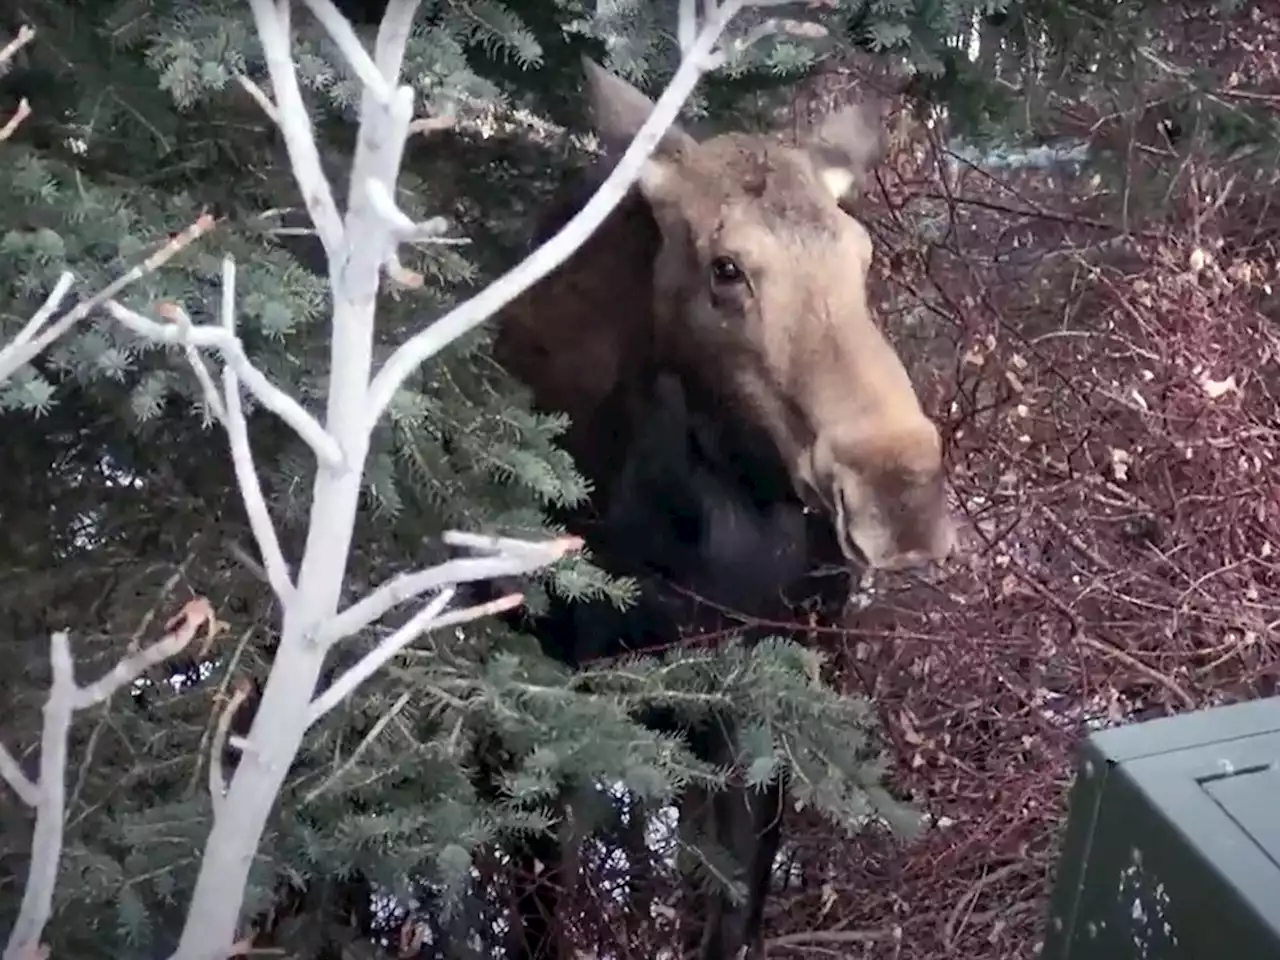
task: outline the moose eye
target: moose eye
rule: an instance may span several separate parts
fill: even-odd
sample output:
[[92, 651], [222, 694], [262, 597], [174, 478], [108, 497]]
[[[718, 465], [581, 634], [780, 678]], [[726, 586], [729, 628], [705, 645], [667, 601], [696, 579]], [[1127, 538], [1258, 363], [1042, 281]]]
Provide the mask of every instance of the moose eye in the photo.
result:
[[745, 279], [745, 274], [737, 263], [731, 258], [722, 256], [714, 259], [711, 264], [711, 274], [713, 282], [717, 285], [732, 285], [740, 283]]

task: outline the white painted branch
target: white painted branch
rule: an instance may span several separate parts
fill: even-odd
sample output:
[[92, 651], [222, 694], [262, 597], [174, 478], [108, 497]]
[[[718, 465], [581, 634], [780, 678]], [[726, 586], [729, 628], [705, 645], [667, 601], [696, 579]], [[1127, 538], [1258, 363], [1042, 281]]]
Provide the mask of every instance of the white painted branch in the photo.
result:
[[[235, 77], [241, 86], [255, 101], [269, 119], [279, 127], [280, 122], [279, 113], [275, 105], [264, 91], [253, 80], [242, 74], [236, 73]], [[313, 229], [307, 233], [314, 233]]]
[[366, 89], [382, 103], [388, 103], [393, 95], [394, 81], [386, 78], [365, 49], [350, 23], [330, 0], [304, 0], [305, 4], [337, 45], [344, 58]]
[[16, 347], [30, 342], [40, 331], [59, 308], [63, 300], [74, 282], [74, 276], [69, 272], [63, 272], [54, 288], [44, 302], [31, 319], [17, 335], [6, 350], [0, 353], [0, 368], [4, 365], [6, 355]]
[[392, 86], [399, 84], [404, 54], [420, 0], [389, 0], [385, 10], [375, 44], [374, 60], [380, 72]]
[[18, 918], [10, 934], [3, 960], [22, 960], [40, 945], [52, 912], [53, 899], [61, 856], [65, 823], [65, 778], [69, 733], [75, 707], [76, 687], [68, 634], [60, 631], [51, 637], [50, 656], [52, 671], [52, 687], [45, 706], [41, 745], [39, 796], [27, 878]]
[[366, 410], [366, 429], [372, 431], [404, 382], [427, 360], [457, 338], [479, 325], [569, 258], [586, 241], [628, 193], [666, 130], [670, 127], [704, 71], [702, 61], [709, 56], [727, 24], [744, 5], [744, 0], [727, 0], [701, 31], [636, 137], [593, 197], [564, 227], [524, 261], [501, 276], [493, 284], [444, 315], [397, 348], [371, 382]]
[[65, 824], [67, 748], [74, 711], [101, 703], [152, 666], [177, 654], [188, 645], [203, 625], [213, 629], [217, 621], [207, 599], [195, 598], [167, 624], [168, 633], [159, 642], [120, 660], [112, 670], [88, 687], [77, 687], [68, 634], [60, 631], [51, 637], [50, 654], [53, 683], [44, 710], [38, 785], [27, 783], [34, 791], [36, 814], [28, 876], [19, 913], [6, 946], [3, 960], [28, 960], [40, 946], [51, 913], [62, 849]]
[[18, 52], [35, 38], [36, 30], [25, 23], [19, 29], [14, 39], [5, 44], [0, 50], [0, 68], [7, 68]]
[[[180, 653], [191, 641], [200, 627], [206, 623], [205, 615], [201, 612], [197, 614], [180, 614], [181, 623], [176, 629], [172, 629], [158, 642], [118, 662], [112, 670], [90, 685], [77, 688], [74, 693], [73, 706], [77, 710], [98, 705], [135, 680], [150, 668]], [[201, 610], [208, 608], [208, 617], [213, 618], [212, 609], [207, 607], [207, 601], [191, 601], [202, 605]]]
[[[225, 425], [227, 415], [225, 406], [222, 401], [222, 397], [203, 358], [195, 347], [189, 343], [184, 346], [185, 355], [201, 387], [203, 397], [215, 420]], [[189, 327], [189, 318], [183, 310], [182, 316]]]
[[478, 534], [459, 531], [445, 531], [440, 538], [446, 544], [493, 556], [504, 554], [516, 555], [541, 554], [549, 547], [558, 547], [560, 556], [581, 546], [582, 540], [577, 537], [565, 537], [555, 541], [540, 544], [520, 539], [486, 534]]
[[[577, 538], [564, 538], [551, 542], [505, 541], [521, 545], [518, 549], [482, 557], [454, 558], [429, 569], [397, 575], [330, 621], [320, 636], [320, 644], [327, 645], [338, 642], [375, 622], [397, 606], [431, 591], [454, 585], [509, 576], [519, 576], [549, 565], [582, 544]], [[446, 533], [446, 543], [456, 534]]]
[[312, 123], [300, 90], [293, 61], [290, 34], [290, 4], [266, 0], [249, 0], [273, 86], [275, 114], [300, 191], [332, 267], [337, 265], [336, 255], [344, 242], [342, 221], [314, 139]]
[[0, 743], [0, 778], [7, 782], [21, 800], [29, 806], [36, 806], [39, 800], [39, 789], [37, 784], [27, 777], [18, 761], [4, 745]]
[[[524, 602], [520, 594], [451, 613], [432, 603], [317, 698], [314, 694], [323, 669], [330, 623], [337, 618], [372, 430], [404, 380], [443, 346], [475, 326], [567, 258], [621, 200], [702, 72], [700, 63], [744, 0], [730, 0], [719, 8], [637, 138], [601, 191], [556, 238], [497, 284], [432, 325], [426, 338], [416, 337], [404, 344], [371, 382], [375, 308], [384, 266], [394, 262], [399, 228], [379, 211], [377, 184], [390, 191], [396, 183], [413, 120], [413, 88], [397, 85], [417, 0], [391, 0], [378, 33], [373, 60], [386, 82], [395, 88], [389, 98], [368, 87], [362, 100], [345, 217], [340, 218], [320, 165], [290, 59], [288, 2], [250, 0], [268, 63], [278, 113], [295, 175], [326, 248], [334, 306], [325, 435], [339, 446], [339, 462], [322, 462], [316, 473], [307, 539], [292, 600], [285, 606], [276, 656], [238, 765], [206, 843], [184, 928], [172, 960], [222, 960], [234, 942], [250, 867], [273, 808], [309, 726], [420, 633], [496, 613]], [[487, 546], [523, 565], [531, 564], [532, 545], [480, 537]], [[236, 341], [216, 341], [199, 327], [182, 332], [197, 344], [230, 348]], [[228, 368], [243, 375], [228, 352]], [[455, 589], [450, 584], [440, 594], [447, 598]]]
[[416, 223], [397, 206], [386, 184], [372, 179], [366, 186], [370, 202], [378, 213], [394, 229], [397, 240], [404, 241], [421, 241], [437, 239], [448, 229], [449, 223], [444, 217], [434, 217], [420, 224]]
[[687, 56], [692, 50], [698, 34], [697, 27], [698, 18], [697, 13], [697, 0], [680, 0], [678, 9], [677, 38], [682, 57]]
[[[307, 731], [311, 703], [324, 663], [324, 650], [316, 641], [326, 623], [336, 614], [346, 571], [370, 437], [363, 417], [371, 371], [375, 308], [382, 267], [395, 247], [391, 228], [368, 203], [366, 184], [371, 180], [396, 184], [413, 108], [412, 88], [399, 87], [388, 101], [367, 90], [362, 100], [346, 219], [340, 218], [322, 173], [289, 58], [287, 5], [267, 0], [250, 0], [268, 61], [278, 114], [288, 135], [295, 179], [312, 204], [315, 189], [323, 190], [321, 203], [312, 205], [318, 231], [326, 241], [334, 308], [325, 428], [342, 453], [340, 464], [321, 464], [314, 479], [309, 527], [293, 600], [284, 610], [278, 649], [238, 765], [206, 844], [184, 927], [172, 960], [222, 960], [234, 942], [250, 868], [273, 807]], [[392, 0], [379, 31], [375, 60], [384, 77], [397, 77], [415, 3], [411, 0]]]
[[[724, 46], [708, 55], [706, 62], [706, 69], [717, 69], [731, 62], [761, 40], [778, 33], [786, 33], [796, 36], [816, 37], [826, 35], [826, 29], [814, 21], [801, 21], [785, 18], [771, 18], [750, 29], [742, 38], [730, 41]], [[758, 0], [754, 6], [770, 6], [777, 5], [766, 1]]]
[[[53, 323], [48, 323], [70, 286], [67, 274], [63, 274], [53, 292], [37, 313], [13, 342], [0, 351], [0, 383], [4, 383], [21, 367], [31, 362], [73, 326], [128, 286], [161, 266], [213, 227], [214, 219], [206, 214], [172, 238], [153, 254], [93, 295], [83, 300]], [[60, 288], [63, 292], [53, 301]], [[36, 322], [46, 310], [45, 317]]]
[[373, 650], [337, 679], [319, 696], [313, 701], [308, 717], [308, 726], [315, 723], [347, 697], [362, 683], [407, 646], [426, 632], [471, 621], [512, 609], [524, 601], [521, 594], [512, 594], [481, 604], [445, 613], [440, 613], [455, 593], [454, 588], [447, 588], [435, 597], [415, 616], [385, 639]]
[[221, 354], [228, 368], [232, 369], [261, 404], [290, 426], [309, 446], [322, 464], [332, 467], [342, 464], [343, 452], [333, 436], [297, 401], [271, 382], [249, 359], [238, 336], [224, 327], [175, 323], [165, 324], [149, 319], [115, 301], [109, 301], [104, 305], [114, 318], [133, 332], [155, 341], [215, 349]]
[[[224, 425], [227, 435], [238, 485], [253, 535], [258, 548], [269, 583], [282, 605], [286, 607], [293, 601], [295, 590], [292, 576], [280, 545], [277, 532], [261, 488], [260, 478], [255, 464], [240, 392], [240, 382], [234, 364], [226, 363], [223, 369], [223, 391], [225, 407]], [[235, 262], [229, 255], [223, 262], [222, 294], [220, 314], [223, 329], [231, 342], [239, 343], [235, 329]]]
[[373, 650], [331, 683], [329, 687], [312, 701], [308, 716], [308, 726], [312, 725], [330, 710], [352, 693], [358, 685], [371, 676], [385, 663], [405, 646], [428, 628], [432, 621], [437, 619], [456, 593], [456, 589], [451, 586], [443, 589], [427, 603], [425, 607], [407, 623], [384, 640]]
[[235, 715], [249, 695], [250, 688], [247, 682], [238, 685], [220, 711], [215, 729], [209, 757], [208, 786], [215, 818], [220, 816], [225, 798], [226, 782], [223, 765], [223, 752], [229, 740], [230, 728]]

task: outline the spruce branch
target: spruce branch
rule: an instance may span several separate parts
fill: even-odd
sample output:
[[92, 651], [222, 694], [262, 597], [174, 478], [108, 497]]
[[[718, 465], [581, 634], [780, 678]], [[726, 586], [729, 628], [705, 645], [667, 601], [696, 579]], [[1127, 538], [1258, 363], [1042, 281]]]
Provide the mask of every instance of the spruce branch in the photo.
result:
[[[74, 712], [100, 703], [144, 673], [149, 668], [176, 655], [188, 646], [203, 627], [211, 640], [221, 626], [210, 603], [203, 597], [195, 597], [165, 624], [166, 635], [154, 644], [120, 659], [112, 670], [88, 686], [77, 686], [69, 637], [65, 630], [52, 634], [50, 645], [52, 684], [44, 709], [38, 784], [32, 782], [18, 771], [23, 781], [14, 789], [36, 812], [28, 876], [18, 917], [9, 937], [3, 960], [24, 960], [41, 946], [42, 937], [52, 913], [53, 899], [62, 852], [65, 821], [68, 740]], [[7, 749], [2, 755], [13, 760]]]
[[48, 324], [70, 287], [69, 275], [64, 273], [45, 303], [13, 342], [0, 351], [0, 383], [5, 382], [19, 369], [33, 360], [78, 322], [119, 294], [126, 287], [162, 266], [213, 228], [215, 221], [211, 214], [203, 214], [195, 222], [173, 237], [153, 254], [95, 294], [79, 303], [53, 323]]

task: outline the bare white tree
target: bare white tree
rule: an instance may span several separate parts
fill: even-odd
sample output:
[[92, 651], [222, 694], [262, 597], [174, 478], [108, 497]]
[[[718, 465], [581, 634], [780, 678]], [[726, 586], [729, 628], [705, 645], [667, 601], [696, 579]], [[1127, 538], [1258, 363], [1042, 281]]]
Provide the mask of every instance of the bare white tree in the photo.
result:
[[[178, 304], [164, 304], [157, 312], [165, 322], [145, 317], [112, 299], [128, 283], [159, 265], [213, 224], [203, 220], [132, 272], [53, 321], [73, 279], [67, 275], [14, 343], [0, 353], [0, 382], [27, 363], [81, 318], [100, 306], [141, 337], [183, 345], [210, 407], [226, 431], [240, 491], [269, 583], [283, 610], [278, 650], [234, 776], [224, 785], [217, 767], [210, 772], [215, 814], [180, 943], [171, 960], [221, 960], [233, 951], [249, 871], [274, 804], [309, 728], [404, 647], [428, 631], [458, 624], [519, 605], [518, 593], [484, 605], [449, 610], [459, 583], [527, 573], [550, 564], [581, 545], [574, 537], [540, 544], [450, 531], [444, 539], [475, 554], [394, 579], [344, 610], [338, 611], [372, 431], [406, 379], [453, 340], [475, 327], [571, 256], [618, 204], [705, 71], [723, 64], [768, 31], [758, 28], [733, 43], [719, 43], [727, 26], [744, 7], [776, 6], [780, 0], [701, 0], [681, 0], [678, 27], [682, 62], [646, 123], [594, 197], [557, 235], [497, 281], [402, 344], [376, 373], [372, 364], [376, 299], [383, 276], [402, 277], [398, 246], [440, 236], [442, 220], [414, 224], [392, 200], [409, 133], [444, 125], [445, 118], [414, 118], [414, 89], [399, 80], [406, 43], [419, 0], [390, 0], [370, 55], [331, 0], [303, 0], [364, 86], [347, 209], [340, 211], [322, 167], [291, 55], [291, 0], [249, 0], [268, 69], [271, 95], [246, 77], [238, 78], [281, 130], [295, 178], [327, 258], [334, 301], [329, 389], [323, 421], [275, 386], [250, 361], [236, 332], [235, 263], [224, 261], [219, 326], [197, 326]], [[200, 624], [218, 624], [210, 608], [185, 608], [164, 641], [126, 658], [104, 679], [88, 687], [76, 686], [66, 633], [52, 637], [53, 687], [46, 708], [39, 781], [30, 780], [10, 754], [0, 747], [0, 775], [37, 811], [36, 844], [21, 913], [3, 960], [30, 960], [41, 953], [60, 858], [67, 735], [74, 710], [97, 702], [189, 643]], [[308, 536], [295, 572], [282, 550], [258, 480], [242, 405], [242, 387], [299, 433], [317, 459]], [[339, 643], [404, 603], [430, 595], [421, 610], [318, 696], [315, 691], [328, 653]], [[206, 352], [222, 359], [220, 388], [206, 363]]]

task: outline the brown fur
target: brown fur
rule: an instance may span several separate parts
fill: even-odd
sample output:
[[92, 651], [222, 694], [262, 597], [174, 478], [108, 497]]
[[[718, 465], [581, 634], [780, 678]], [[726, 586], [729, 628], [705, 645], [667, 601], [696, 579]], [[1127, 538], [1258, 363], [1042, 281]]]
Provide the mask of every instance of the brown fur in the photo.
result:
[[[719, 403], [763, 429], [790, 473], [797, 494], [829, 512], [848, 560], [890, 569], [945, 557], [955, 543], [942, 480], [942, 446], [899, 357], [869, 315], [866, 284], [873, 248], [867, 229], [843, 208], [881, 149], [865, 109], [837, 113], [796, 147], [764, 134], [729, 133], [699, 143], [679, 128], [670, 131], [646, 166], [636, 191], [567, 263], [509, 306], [499, 320], [496, 353], [500, 362], [531, 388], [537, 407], [567, 412], [575, 423], [565, 445], [591, 480], [605, 483], [612, 454], [601, 448], [607, 399], [645, 365], [665, 367], [699, 383]], [[619, 155], [651, 111], [652, 102], [624, 82], [589, 63], [588, 84], [596, 125], [607, 151]], [[746, 277], [740, 284], [715, 283], [711, 265], [721, 257], [730, 257]]]

